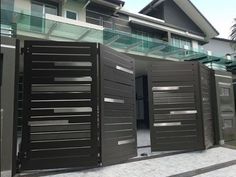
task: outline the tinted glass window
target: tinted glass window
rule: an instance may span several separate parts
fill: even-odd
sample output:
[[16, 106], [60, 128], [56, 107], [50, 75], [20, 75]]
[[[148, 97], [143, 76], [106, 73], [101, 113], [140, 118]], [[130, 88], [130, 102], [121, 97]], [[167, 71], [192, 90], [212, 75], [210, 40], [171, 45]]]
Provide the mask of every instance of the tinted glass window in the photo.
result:
[[43, 14], [43, 4], [38, 3], [36, 2], [32, 2], [31, 7], [31, 30], [35, 31], [42, 32], [43, 22], [42, 18]]
[[75, 20], [77, 19], [77, 14], [75, 12], [67, 11], [66, 12], [66, 18], [67, 18]]
[[57, 12], [57, 7], [56, 6], [46, 5], [45, 8], [45, 13], [54, 15], [58, 15]]

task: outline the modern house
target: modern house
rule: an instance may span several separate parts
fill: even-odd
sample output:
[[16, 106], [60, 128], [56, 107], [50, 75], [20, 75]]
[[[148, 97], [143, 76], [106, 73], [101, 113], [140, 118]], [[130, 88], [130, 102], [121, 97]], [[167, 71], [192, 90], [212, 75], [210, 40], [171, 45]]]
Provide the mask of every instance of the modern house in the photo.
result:
[[[229, 59], [230, 60], [235, 60], [236, 56], [236, 51], [234, 50], [236, 43], [236, 42], [228, 39], [225, 39], [216, 37], [211, 39], [210, 38], [209, 43], [208, 43], [203, 46], [205, 50], [213, 51], [211, 52], [215, 54], [215, 55], [224, 57]], [[231, 67], [229, 67], [228, 70], [234, 70], [233, 66]]]
[[[214, 53], [203, 49], [203, 46], [208, 43], [210, 39], [216, 37], [219, 33], [189, 0], [154, 0], [140, 11], [140, 13], [135, 13], [124, 10], [125, 2], [118, 0], [8, 0], [1, 0], [1, 36], [16, 37], [20, 40], [20, 46], [25, 48], [36, 47], [37, 54], [48, 54], [55, 55], [51, 51], [56, 50], [61, 55], [60, 50], [55, 47], [63, 47], [57, 44], [52, 41], [74, 42], [90, 42], [103, 44], [98, 46], [86, 43], [79, 44], [84, 55], [80, 58], [91, 56], [89, 52], [93, 51], [93, 55], [99, 56], [110, 65], [115, 66], [115, 70], [103, 65], [106, 62], [100, 62], [101, 66], [107, 69], [106, 73], [101, 74], [103, 78], [107, 77], [109, 81], [118, 79], [114, 77], [109, 78], [111, 73], [115, 73], [124, 80], [133, 84], [136, 77], [136, 88], [124, 84], [114, 86], [112, 94], [124, 94], [129, 97], [136, 97], [132, 93], [136, 90], [137, 123], [141, 133], [146, 141], [138, 140], [138, 146], [143, 147], [150, 147], [150, 132], [149, 128], [148, 103], [147, 75], [149, 71], [148, 66], [151, 63], [156, 61], [171, 60], [162, 65], [167, 68], [170, 66], [174, 68], [175, 64], [168, 62], [181, 61], [199, 61], [208, 66], [215, 66], [216, 68], [226, 70], [229, 65], [233, 66], [235, 62], [229, 61], [223, 57], [214, 56]], [[185, 64], [180, 63], [179, 68], [188, 67], [186, 79], [193, 85], [189, 86], [164, 87], [174, 92], [181, 90], [180, 96], [190, 92], [186, 96], [187, 101], [193, 102], [194, 98], [198, 98], [199, 106], [196, 110], [189, 110], [188, 104], [185, 104], [185, 99], [181, 100], [187, 111], [172, 111], [171, 113], [178, 116], [182, 114], [189, 115], [193, 117], [197, 114], [197, 110], [203, 110], [202, 104], [207, 104], [210, 108], [209, 98], [204, 99], [200, 99], [200, 88], [194, 88], [204, 79], [204, 83], [200, 86], [209, 91], [209, 71], [203, 66], [189, 63]], [[93, 70], [97, 74], [93, 63], [84, 62], [81, 66], [72, 66], [69, 61], [69, 65], [64, 58], [58, 63], [54, 61], [54, 57], [49, 57], [50, 61], [44, 61], [39, 57], [34, 60], [40, 64], [31, 68], [24, 68], [23, 63], [23, 55], [20, 55], [20, 73], [22, 74], [24, 69], [29, 69], [29, 72], [35, 72], [36, 80], [36, 85], [48, 82], [47, 88], [53, 82], [59, 83], [67, 80], [64, 78], [53, 78], [53, 81], [45, 79], [37, 80], [42, 75], [46, 77], [51, 67], [55, 67], [61, 71], [66, 70], [71, 67], [85, 67], [86, 72]], [[42, 130], [35, 125], [31, 124], [36, 127], [30, 133], [41, 148], [35, 145], [34, 156], [40, 155], [42, 149], [47, 151], [47, 146], [52, 146], [56, 144], [49, 143], [41, 144], [37, 138], [42, 136], [47, 138], [44, 132], [37, 132]], [[107, 106], [111, 109], [115, 108], [107, 103], [124, 104], [127, 100], [129, 108], [135, 111], [133, 99], [122, 100], [118, 96], [114, 98], [105, 97], [101, 102], [103, 107]], [[35, 119], [42, 119], [42, 115], [38, 114], [44, 107], [38, 106], [46, 102], [37, 96], [40, 101], [34, 104]], [[91, 84], [96, 80], [94, 76], [81, 79], [68, 81], [71, 82], [84, 82]], [[136, 138], [132, 139], [131, 138], [118, 141], [118, 145], [124, 145], [136, 143]], [[126, 131], [130, 131], [130, 121], [128, 125], [119, 124], [121, 134], [125, 135]], [[2, 151], [7, 157], [8, 149], [12, 147], [11, 142], [4, 144]], [[68, 149], [59, 148], [52, 152], [55, 156], [60, 153], [55, 151], [63, 149], [68, 153], [77, 152], [73, 147], [68, 147], [74, 150], [69, 152]], [[62, 101], [53, 95], [50, 101], [60, 106]], [[29, 156], [24, 152], [19, 156], [30, 165]], [[53, 113], [51, 111], [49, 118], [54, 117], [60, 119], [58, 115], [53, 115], [63, 113], [55, 109]], [[11, 155], [9, 155], [9, 164], [5, 165], [3, 170], [11, 172], [12, 166], [10, 165]], [[31, 41], [33, 43], [23, 43], [28, 40], [41, 40], [38, 44]], [[153, 92], [164, 89], [155, 86], [155, 82], [152, 82], [154, 88]], [[46, 156], [42, 153], [45, 156], [34, 164], [47, 165], [42, 163]], [[84, 98], [81, 100], [89, 101], [96, 98], [96, 92], [95, 97]], [[120, 153], [125, 152], [125, 148], [115, 148]], [[110, 126], [108, 131], [104, 133], [104, 136], [109, 136], [109, 131], [113, 133]], [[178, 84], [178, 80], [183, 78], [180, 73], [175, 83]], [[104, 82], [104, 89], [109, 86], [109, 82]], [[37, 70], [47, 67], [45, 73]], [[113, 63], [109, 60], [108, 55], [115, 59]], [[111, 160], [115, 153], [108, 152]], [[181, 125], [181, 122], [175, 122], [172, 126]], [[6, 135], [12, 129], [8, 129], [3, 131]], [[45, 41], [49, 41], [50, 45], [43, 46]], [[156, 124], [156, 126], [165, 126], [165, 123]], [[22, 54], [27, 54], [27, 50], [21, 50]], [[108, 47], [117, 50], [112, 53]], [[74, 87], [70, 86], [68, 89], [73, 92]], [[96, 109], [95, 101], [93, 100], [93, 109]], [[123, 116], [116, 109], [116, 115]], [[127, 111], [128, 116], [136, 115]], [[34, 92], [40, 92], [40, 88], [36, 88]], [[119, 90], [126, 89], [129, 90], [119, 93]], [[76, 114], [76, 109], [71, 109], [73, 114]], [[199, 96], [193, 96], [196, 90]], [[126, 110], [126, 106], [121, 106], [122, 110]], [[58, 132], [62, 128], [54, 127]], [[79, 55], [76, 49], [73, 54]], [[76, 48], [75, 44], [71, 43], [72, 47]], [[106, 114], [112, 116], [109, 110]], [[132, 150], [137, 150], [132, 144]], [[81, 74], [86, 73], [82, 68]], [[53, 131], [46, 128], [46, 132]], [[30, 127], [31, 123], [24, 125]], [[67, 57], [70, 62], [72, 57]], [[167, 75], [165, 70], [162, 75]], [[175, 77], [174, 70], [171, 74]], [[69, 135], [62, 134], [65, 138]], [[168, 150], [173, 150], [171, 145]], [[117, 146], [117, 142], [111, 142]], [[63, 143], [57, 143], [66, 147]], [[86, 90], [87, 86], [81, 88]], [[121, 129], [125, 127], [129, 127], [124, 130]], [[30, 81], [32, 78], [27, 75]], [[183, 146], [189, 143], [182, 143]], [[60, 160], [55, 162], [60, 164]], [[161, 69], [159, 65], [156, 68]], [[195, 109], [196, 105], [192, 103]], [[49, 111], [44, 109], [45, 113]], [[108, 125], [113, 122], [107, 122]], [[96, 120], [94, 124], [96, 128]], [[26, 138], [25, 142], [29, 142]], [[182, 147], [178, 146], [178, 150]], [[71, 163], [75, 166], [75, 162]]]

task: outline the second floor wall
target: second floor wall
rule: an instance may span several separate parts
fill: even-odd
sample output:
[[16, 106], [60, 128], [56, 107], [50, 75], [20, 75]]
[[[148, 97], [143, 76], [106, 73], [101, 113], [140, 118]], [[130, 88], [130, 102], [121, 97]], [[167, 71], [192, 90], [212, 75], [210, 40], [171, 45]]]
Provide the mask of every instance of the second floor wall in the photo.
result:
[[14, 11], [21, 12], [21, 13], [33, 15], [38, 16], [43, 16], [47, 13], [54, 15], [64, 16], [62, 17], [70, 18], [75, 20], [86, 21], [86, 8], [82, 8], [85, 6], [86, 1], [80, 0], [77, 1], [73, 0], [60, 1], [56, 0], [49, 1], [41, 0], [15, 0], [14, 7]]
[[214, 39], [210, 39], [209, 43], [205, 45], [204, 44], [204, 49], [207, 50], [211, 51], [214, 54], [218, 56], [220, 56], [224, 57], [228, 55], [229, 56], [231, 56], [231, 59], [236, 59], [236, 50], [234, 50], [233, 44], [235, 47], [236, 43], [236, 42], [235, 42], [231, 40], [219, 38], [212, 38]]

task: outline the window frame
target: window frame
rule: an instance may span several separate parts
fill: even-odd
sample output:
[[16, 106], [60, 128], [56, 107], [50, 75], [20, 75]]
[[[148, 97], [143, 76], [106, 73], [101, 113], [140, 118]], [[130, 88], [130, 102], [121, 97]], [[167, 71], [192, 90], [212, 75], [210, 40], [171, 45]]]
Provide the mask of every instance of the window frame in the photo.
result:
[[[65, 9], [64, 12], [64, 16], [66, 19], [75, 20], [79, 20], [79, 13], [76, 11], [68, 9]], [[76, 19], [68, 18], [67, 16], [67, 12], [71, 12], [76, 14]]]
[[190, 47], [191, 49], [192, 45], [192, 39], [187, 38], [182, 36], [176, 35], [171, 35], [171, 44], [176, 47], [180, 48], [184, 48], [185, 45]]
[[[45, 28], [45, 23], [43, 19], [46, 14], [46, 7], [48, 7], [55, 8], [56, 12], [56, 16], [60, 15], [59, 14], [59, 4], [57, 3], [53, 3], [50, 1], [46, 1], [34, 0], [29, 1], [31, 2], [31, 14], [32, 16], [30, 18], [30, 25], [31, 30], [36, 31], [41, 33], [44, 32]], [[35, 15], [34, 17], [33, 13], [34, 13], [32, 10], [32, 6], [34, 5], [38, 5], [42, 7], [42, 12], [39, 12], [40, 16]], [[32, 22], [31, 20], [35, 18], [36, 18], [40, 19], [41, 17], [41, 24], [39, 24], [38, 23], [37, 28], [32, 27]], [[41, 28], [41, 30], [36, 29], [38, 28]], [[42, 18], [41, 16], [42, 14]]]
[[40, 5], [42, 5], [43, 9], [43, 15], [47, 14], [45, 13], [46, 11], [46, 7], [47, 5], [52, 7], [56, 7], [56, 11], [57, 11], [56, 15], [59, 16], [59, 3], [49, 1], [35, 0], [31, 0], [31, 8], [33, 3]]

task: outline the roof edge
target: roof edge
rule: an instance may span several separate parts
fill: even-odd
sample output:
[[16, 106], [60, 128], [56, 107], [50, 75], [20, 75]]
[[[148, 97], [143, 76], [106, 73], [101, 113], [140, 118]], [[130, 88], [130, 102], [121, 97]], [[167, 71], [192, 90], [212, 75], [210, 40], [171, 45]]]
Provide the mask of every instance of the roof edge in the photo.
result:
[[153, 5], [159, 0], [154, 0], [149, 3], [143, 8], [138, 12], [141, 13], [143, 14], [144, 11], [147, 10], [153, 6], [151, 5]]
[[236, 43], [236, 41], [234, 40], [224, 38], [220, 37], [215, 37], [211, 39], [220, 41], [229, 42]]
[[219, 33], [216, 29], [209, 21], [198, 9], [190, 0], [187, 0], [194, 8], [204, 19], [212, 28], [217, 34], [218, 36], [219, 34]]
[[[206, 22], [213, 30], [216, 34], [217, 37], [219, 35], [219, 33], [216, 29], [207, 19], [198, 9], [190, 0], [185, 1], [188, 2], [196, 11]], [[141, 9], [139, 13], [142, 13], [143, 15], [144, 11], [145, 11], [149, 9], [150, 8], [152, 8], [152, 4], [153, 5], [160, 0], [154, 0], [152, 1], [142, 9]]]

